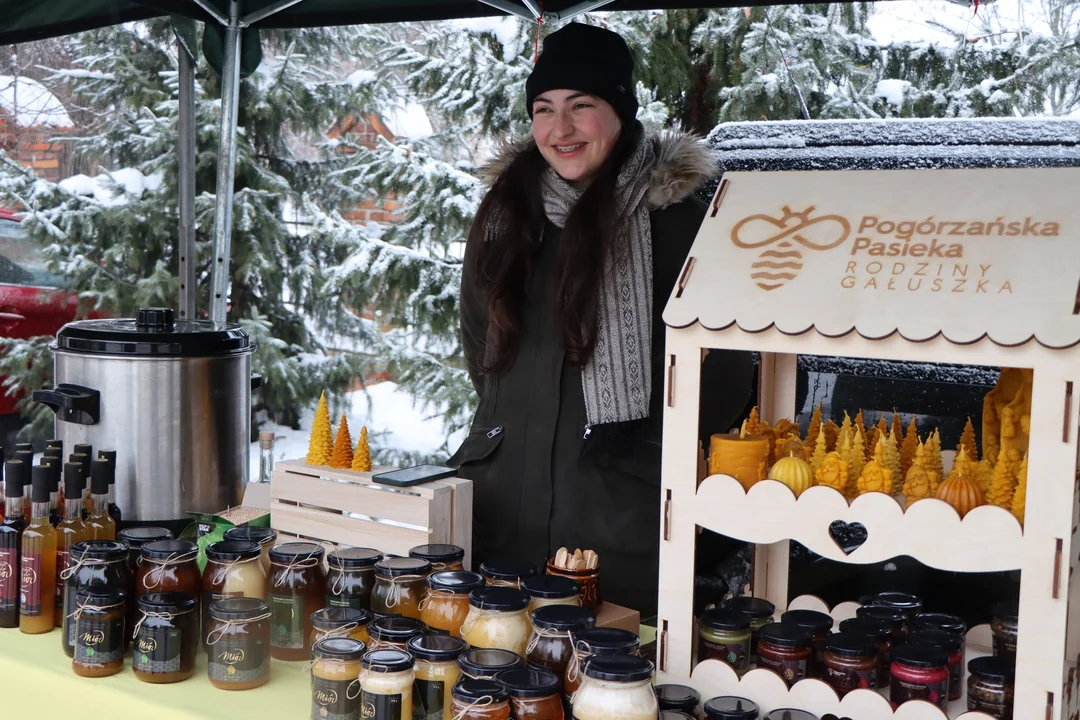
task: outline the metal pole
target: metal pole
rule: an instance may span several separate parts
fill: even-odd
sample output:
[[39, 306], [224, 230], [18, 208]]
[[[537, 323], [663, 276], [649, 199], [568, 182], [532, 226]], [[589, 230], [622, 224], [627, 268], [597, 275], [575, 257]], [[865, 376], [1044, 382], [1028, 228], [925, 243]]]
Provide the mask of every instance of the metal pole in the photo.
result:
[[557, 22], [566, 21], [580, 14], [586, 13], [609, 4], [614, 0], [584, 0], [562, 11], [546, 12], [543, 15], [546, 22]]
[[226, 321], [230, 271], [230, 249], [233, 193], [237, 149], [236, 140], [239, 82], [239, 62], [241, 35], [240, 20], [240, 9], [238, 0], [231, 0], [229, 7], [229, 22], [225, 32], [225, 60], [222, 75], [222, 92], [214, 232], [214, 259], [212, 271], [212, 290], [210, 320], [222, 323]]
[[179, 264], [180, 295], [179, 304], [179, 315], [182, 320], [195, 319], [197, 288], [196, 280], [197, 252], [195, 237], [195, 166], [196, 148], [195, 125], [195, 85], [194, 62], [185, 44], [178, 39], [178, 78], [179, 82], [178, 153]]
[[512, 14], [531, 20], [534, 19], [533, 14], [524, 8], [508, 0], [479, 0], [479, 2], [503, 11]]

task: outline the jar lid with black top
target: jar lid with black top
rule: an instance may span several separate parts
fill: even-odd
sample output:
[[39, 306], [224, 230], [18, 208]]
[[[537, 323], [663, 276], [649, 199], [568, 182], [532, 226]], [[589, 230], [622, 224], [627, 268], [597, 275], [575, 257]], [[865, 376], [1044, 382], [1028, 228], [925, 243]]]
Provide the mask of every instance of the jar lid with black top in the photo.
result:
[[374, 567], [376, 563], [383, 559], [384, 555], [377, 550], [369, 548], [349, 548], [332, 551], [327, 557], [327, 562], [329, 567], [346, 570], [356, 570]]
[[580, 594], [581, 588], [577, 581], [567, 577], [545, 574], [521, 579], [521, 588], [534, 598], [555, 600], [575, 597]]
[[1003, 658], [990, 656], [984, 656], [973, 659], [967, 663], [967, 667], [970, 674], [993, 684], [1009, 684], [1013, 682], [1015, 677], [1015, 666]]
[[707, 720], [759, 720], [760, 707], [750, 699], [736, 696], [722, 696], [709, 699], [704, 705], [704, 712]]
[[918, 596], [908, 593], [893, 591], [886, 591], [875, 594], [871, 604], [896, 608], [902, 610], [909, 616], [913, 616], [921, 611], [923, 605], [922, 601]]
[[816, 634], [827, 633], [832, 629], [835, 620], [828, 614], [817, 611], [805, 609], [797, 609], [795, 610], [790, 610], [782, 614], [781, 619], [781, 624], [803, 627], [810, 630]]
[[218, 600], [211, 603], [209, 609], [209, 613], [212, 618], [222, 620], [250, 620], [268, 613], [269, 607], [266, 601], [259, 598], [249, 597], [238, 597]]
[[959, 652], [963, 644], [962, 638], [958, 635], [954, 633], [940, 630], [932, 630], [926, 629], [913, 632], [908, 637], [908, 644], [926, 644], [943, 649], [951, 653]]
[[712, 629], [726, 631], [735, 631], [748, 629], [752, 622], [751, 616], [746, 613], [728, 608], [714, 608], [704, 612], [699, 620], [701, 625]]
[[640, 645], [640, 638], [634, 633], [620, 628], [604, 627], [592, 627], [573, 633], [574, 642], [579, 652], [594, 655], [632, 654], [638, 652]]
[[494, 648], [471, 648], [458, 657], [458, 664], [464, 674], [470, 677], [492, 677], [498, 673], [507, 670], [525, 667], [525, 659], [510, 650]]
[[819, 720], [817, 716], [812, 713], [800, 709], [790, 708], [780, 708], [768, 712], [761, 720]]
[[511, 697], [525, 699], [545, 698], [559, 693], [562, 688], [562, 680], [549, 669], [540, 667], [532, 667], [524, 669], [517, 669], [500, 672], [495, 676], [495, 680], [508, 688]]
[[196, 543], [186, 540], [160, 540], [146, 543], [141, 547], [142, 558], [157, 560], [168, 560], [190, 555], [193, 560], [199, 550]]
[[812, 633], [810, 629], [802, 626], [774, 622], [763, 625], [759, 632], [761, 641], [777, 646], [790, 647], [807, 647], [812, 641]]
[[74, 543], [70, 549], [71, 559], [75, 561], [84, 560], [99, 560], [107, 562], [123, 559], [127, 560], [128, 546], [123, 542], [103, 540], [90, 540]]
[[477, 573], [465, 571], [440, 571], [433, 573], [427, 577], [427, 586], [434, 591], [457, 595], [467, 595], [473, 591], [485, 587], [484, 578]]
[[407, 576], [427, 576], [431, 570], [431, 563], [421, 558], [385, 557], [374, 564], [376, 576], [389, 579]]
[[258, 545], [250, 541], [234, 540], [223, 540], [208, 544], [205, 550], [207, 559], [217, 562], [226, 562], [252, 559], [261, 556], [261, 550]]
[[529, 596], [525, 591], [510, 587], [488, 587], [471, 591], [469, 595], [469, 602], [471, 606], [482, 610], [508, 612], [514, 612], [524, 610], [529, 605]]
[[701, 700], [701, 695], [694, 689], [687, 686], [675, 684], [661, 684], [654, 687], [660, 710], [676, 710], [694, 713]]
[[875, 657], [878, 653], [879, 647], [877, 642], [873, 637], [852, 633], [841, 632], [828, 635], [825, 642], [825, 651], [837, 656], [857, 658], [862, 657]]
[[232, 527], [224, 532], [223, 539], [228, 540], [239, 540], [253, 542], [261, 546], [277, 539], [277, 530], [270, 528], [256, 527], [245, 525], [244, 526]]
[[870, 618], [850, 618], [843, 621], [839, 624], [839, 631], [842, 633], [861, 635], [874, 638], [879, 641], [891, 637], [893, 630], [891, 624], [883, 621]]
[[570, 605], [549, 605], [538, 608], [531, 613], [531, 617], [534, 627], [575, 633], [595, 626], [596, 618], [595, 612], [586, 608]]
[[275, 545], [269, 552], [270, 561], [285, 565], [300, 563], [311, 560], [321, 561], [326, 553], [323, 546], [317, 543], [297, 542]]
[[529, 562], [514, 557], [500, 557], [489, 559], [481, 563], [479, 570], [481, 574], [490, 581], [516, 582], [527, 577], [531, 577], [537, 574], [537, 567]]
[[163, 613], [174, 614], [192, 611], [196, 609], [196, 598], [187, 592], [156, 592], [146, 593], [137, 599], [137, 608], [145, 613]]
[[465, 550], [459, 546], [451, 544], [425, 544], [410, 549], [409, 556], [426, 560], [433, 564], [439, 563], [445, 565], [463, 561], [465, 556]]
[[964, 635], [967, 630], [967, 626], [964, 620], [958, 616], [944, 613], [919, 613], [914, 620], [914, 627], [918, 630], [942, 630], [960, 635]]
[[730, 599], [726, 604], [727, 608], [745, 613], [755, 620], [769, 617], [773, 615], [775, 611], [775, 605], [764, 599], [748, 596], [738, 596]]
[[453, 688], [452, 693], [454, 699], [467, 704], [485, 700], [491, 703], [504, 703], [508, 701], [510, 696], [509, 690], [502, 683], [490, 680], [469, 680], [460, 680]]
[[373, 672], [393, 673], [406, 671], [414, 667], [415, 661], [410, 653], [394, 649], [380, 649], [366, 652], [362, 658], [362, 667]]
[[357, 661], [366, 655], [366, 646], [362, 641], [346, 637], [332, 637], [316, 641], [312, 648], [312, 654], [315, 659], [327, 659], [345, 661]]
[[372, 619], [372, 614], [370, 610], [347, 607], [327, 607], [313, 612], [310, 617], [311, 626], [319, 630], [328, 631], [337, 630], [347, 625], [354, 625], [360, 627], [368, 625]]
[[173, 533], [166, 528], [154, 526], [139, 526], [126, 528], [118, 532], [118, 540], [127, 544], [130, 549], [135, 550], [140, 549], [145, 543], [163, 540], [173, 539]]
[[431, 662], [449, 662], [457, 660], [470, 646], [463, 639], [453, 636], [438, 634], [422, 634], [409, 639], [407, 643], [407, 649], [416, 659]]
[[585, 663], [584, 672], [586, 677], [602, 681], [617, 682], [635, 682], [651, 680], [654, 668], [652, 662], [645, 658], [635, 655], [623, 654], [625, 655], [600, 655], [589, 658]]
[[947, 652], [941, 648], [925, 644], [913, 644], [909, 643], [895, 648], [893, 652], [893, 660], [907, 666], [925, 668], [946, 667], [948, 662]]
[[903, 626], [906, 621], [906, 615], [903, 611], [896, 608], [874, 605], [860, 606], [856, 612], [857, 618], [864, 619], [871, 619], [888, 623], [894, 630]]
[[403, 645], [411, 638], [423, 633], [425, 629], [424, 623], [417, 619], [399, 616], [377, 618], [368, 624], [369, 637], [374, 641], [379, 641]]

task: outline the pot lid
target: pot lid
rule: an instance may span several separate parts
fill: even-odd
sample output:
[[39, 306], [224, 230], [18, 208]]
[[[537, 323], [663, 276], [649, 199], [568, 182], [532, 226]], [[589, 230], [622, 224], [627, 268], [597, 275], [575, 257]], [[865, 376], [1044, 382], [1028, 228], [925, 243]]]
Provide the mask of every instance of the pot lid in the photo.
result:
[[216, 323], [204, 320], [175, 320], [171, 308], [141, 308], [135, 318], [111, 318], [78, 321], [66, 324], [57, 334], [55, 349], [83, 354], [158, 357], [209, 357], [250, 353], [256, 348], [244, 330], [236, 323]]

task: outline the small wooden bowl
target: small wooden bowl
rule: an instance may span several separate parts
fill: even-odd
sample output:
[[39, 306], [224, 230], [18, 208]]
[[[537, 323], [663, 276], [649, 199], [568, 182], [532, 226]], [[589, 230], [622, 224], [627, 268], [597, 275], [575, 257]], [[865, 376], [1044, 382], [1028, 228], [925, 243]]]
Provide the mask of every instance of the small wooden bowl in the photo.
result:
[[595, 610], [601, 606], [603, 601], [601, 595], [599, 583], [599, 568], [576, 571], [566, 570], [556, 566], [553, 558], [547, 561], [547, 574], [570, 578], [578, 582], [581, 587], [580, 595], [582, 607]]

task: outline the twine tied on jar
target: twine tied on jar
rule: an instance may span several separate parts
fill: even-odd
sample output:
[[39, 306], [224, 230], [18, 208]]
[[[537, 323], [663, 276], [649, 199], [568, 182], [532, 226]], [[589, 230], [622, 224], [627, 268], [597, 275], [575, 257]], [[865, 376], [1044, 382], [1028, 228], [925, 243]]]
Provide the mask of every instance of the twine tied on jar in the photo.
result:
[[197, 559], [198, 555], [198, 550], [179, 553], [173, 553], [163, 560], [148, 558], [143, 558], [155, 566], [149, 572], [144, 584], [147, 589], [152, 589], [160, 586], [164, 579], [164, 573], [167, 568], [178, 565]]
[[286, 564], [271, 561], [270, 565], [285, 568], [285, 572], [280, 574], [274, 582], [274, 587], [277, 588], [285, 584], [289, 573], [295, 570], [317, 567], [321, 562], [319, 558], [314, 556], [309, 556], [299, 560], [294, 560]]
[[[213, 630], [207, 635], [206, 642], [207, 645], [215, 645], [232, 627], [240, 627], [250, 623], [259, 622], [269, 619], [273, 614], [268, 612], [248, 619], [232, 619], [226, 620], [222, 626]], [[211, 640], [216, 633], [217, 637]]]
[[508, 587], [521, 590], [521, 583], [520, 578], [512, 581], [497, 579], [492, 579], [490, 582], [490, 587]]
[[76, 609], [71, 613], [66, 616], [77, 621], [81, 618], [84, 611], [99, 612], [104, 612], [110, 609], [126, 606], [123, 602], [106, 605], [96, 605], [85, 603], [80, 603]]
[[[583, 659], [587, 659], [592, 655], [591, 650], [591, 646], [585, 642], [573, 642], [571, 647], [572, 657], [567, 670], [567, 679], [572, 682], [576, 681], [580, 672]], [[585, 651], [579, 653], [579, 645]]]
[[532, 653], [536, 648], [541, 638], [560, 639], [571, 639], [571, 635], [569, 631], [561, 631], [550, 628], [535, 628], [526, 649], [526, 655]]
[[331, 637], [345, 637], [349, 636], [351, 632], [361, 625], [354, 621], [342, 625], [337, 627], [328, 629], [314, 628], [315, 632], [317, 633], [316, 642]]
[[453, 720], [462, 720], [474, 709], [481, 707], [487, 707], [495, 703], [493, 696], [486, 695], [479, 698], [463, 708], [453, 716]]
[[422, 611], [428, 606], [431, 599], [453, 599], [464, 596], [458, 594], [446, 591], [428, 589], [418, 605], [418, 610]]
[[126, 558], [119, 558], [112, 560], [106, 560], [90, 558], [90, 559], [80, 557], [75, 563], [61, 572], [60, 577], [62, 580], [66, 580], [76, 574], [80, 568], [85, 567], [103, 566], [127, 562]]
[[426, 576], [420, 575], [403, 575], [387, 579], [391, 584], [391, 591], [386, 603], [387, 609], [396, 607], [401, 601], [401, 586], [407, 583], [424, 580]]
[[[226, 564], [222, 564], [218, 571], [215, 574], [212, 581], [214, 585], [222, 584], [225, 580], [228, 574], [233, 570], [236, 565], [241, 564], [261, 561], [261, 554], [254, 557], [248, 558], [237, 558], [230, 561]], [[217, 564], [216, 561], [211, 561]]]
[[158, 612], [139, 610], [141, 616], [134, 626], [132, 637], [137, 638], [142, 625], [143, 621], [149, 618], [153, 618], [160, 619], [166, 622], [171, 622], [177, 616], [194, 612], [195, 608], [190, 608], [177, 611], [172, 613], [166, 612]]

